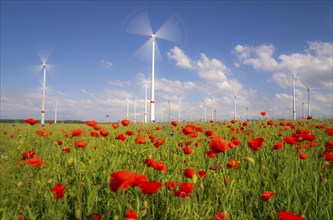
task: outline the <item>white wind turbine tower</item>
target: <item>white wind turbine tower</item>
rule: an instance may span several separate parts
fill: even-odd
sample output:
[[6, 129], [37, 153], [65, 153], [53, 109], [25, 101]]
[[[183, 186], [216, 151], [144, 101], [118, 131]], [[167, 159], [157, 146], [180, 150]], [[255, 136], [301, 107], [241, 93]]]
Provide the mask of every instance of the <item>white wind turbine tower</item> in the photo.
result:
[[144, 123], [147, 123], [147, 117], [148, 117], [147, 113], [147, 109], [148, 99], [147, 101], [148, 95], [148, 82], [146, 81], [144, 82], [145, 88], [145, 98], [144, 113]]
[[54, 122], [56, 125], [57, 121], [57, 101], [55, 103], [55, 107], [54, 118]]
[[136, 123], [136, 98], [134, 101], [134, 111], [133, 122]]
[[205, 98], [204, 103], [204, 121], [207, 121], [207, 108], [206, 110], [207, 107], [207, 103]]
[[295, 122], [296, 118], [296, 92], [295, 88], [296, 80], [296, 75], [294, 72], [292, 79], [293, 95], [293, 119]]
[[181, 109], [181, 99], [179, 99], [178, 104], [178, 121], [180, 122], [181, 121], [181, 117], [180, 113]]
[[45, 99], [46, 77], [46, 64], [47, 63], [43, 62], [43, 78], [42, 95], [42, 101], [41, 118], [41, 125], [44, 126], [45, 122]]
[[237, 99], [236, 95], [234, 95], [234, 120], [236, 120], [236, 103]]
[[310, 90], [314, 88], [310, 88], [310, 86], [304, 82], [302, 81], [301, 81], [307, 89], [308, 97], [308, 116], [307, 117], [311, 116], [310, 111]]
[[155, 122], [155, 79], [154, 81], [155, 75], [155, 46], [158, 52], [158, 49], [156, 43], [156, 39], [162, 39], [174, 42], [180, 42], [181, 31], [179, 22], [174, 17], [170, 17], [159, 29], [156, 33], [153, 33], [147, 11], [141, 11], [134, 16], [130, 18], [128, 22], [126, 27], [126, 31], [130, 33], [142, 35], [150, 37], [149, 41], [144, 44], [140, 49], [147, 46], [151, 43], [151, 55], [152, 53], [151, 62], [151, 79], [150, 114], [150, 122]]
[[211, 99], [211, 120], [214, 120], [214, 111], [213, 100], [214, 100], [212, 96]]
[[126, 101], [126, 119], [129, 120], [129, 99], [127, 96]]

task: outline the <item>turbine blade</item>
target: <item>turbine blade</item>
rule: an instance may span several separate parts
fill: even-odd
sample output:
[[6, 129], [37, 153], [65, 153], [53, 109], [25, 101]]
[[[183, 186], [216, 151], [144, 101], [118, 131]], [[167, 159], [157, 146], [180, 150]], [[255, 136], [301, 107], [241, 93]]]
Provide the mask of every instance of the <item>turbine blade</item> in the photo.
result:
[[180, 23], [175, 17], [176, 16], [172, 16], [162, 25], [156, 33], [156, 36], [159, 38], [177, 43], [180, 43], [182, 39], [182, 29]]
[[151, 61], [152, 47], [151, 39], [149, 37], [149, 40], [147, 41], [133, 53], [133, 57], [137, 60], [138, 60], [142, 62], [147, 63]]
[[50, 55], [54, 48], [54, 46], [50, 44], [48, 44], [42, 43], [44, 44], [39, 44], [35, 46], [37, 53], [42, 63], [43, 64], [47, 63], [47, 61]]
[[147, 36], [151, 36], [153, 34], [151, 24], [148, 15], [147, 11], [142, 9], [138, 11], [136, 11], [129, 16], [125, 22], [124, 27], [125, 28], [123, 28], [125, 32], [135, 34]]
[[[146, 63], [151, 63], [152, 59], [152, 41], [150, 37], [144, 44], [133, 53], [133, 57], [137, 60]], [[162, 57], [156, 41], [155, 42], [155, 63], [157, 63], [161, 61], [162, 59]]]

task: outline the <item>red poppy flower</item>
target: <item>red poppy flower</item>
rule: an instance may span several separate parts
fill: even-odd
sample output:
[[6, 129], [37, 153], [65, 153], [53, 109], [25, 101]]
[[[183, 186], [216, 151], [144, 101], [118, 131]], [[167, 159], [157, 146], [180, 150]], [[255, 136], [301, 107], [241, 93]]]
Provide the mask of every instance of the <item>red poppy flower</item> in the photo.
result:
[[198, 171], [200, 178], [205, 178], [206, 176], [206, 171], [202, 170], [199, 170], [199, 173]]
[[213, 137], [215, 138], [211, 138], [213, 139], [209, 141], [209, 144], [212, 151], [216, 153], [223, 152], [227, 151], [229, 148], [229, 142], [225, 140], [224, 140], [220, 137]]
[[55, 142], [60, 146], [63, 144], [62, 141], [58, 140]]
[[21, 214], [18, 218], [18, 220], [24, 220], [24, 218]]
[[95, 120], [94, 120], [90, 121], [86, 121], [86, 125], [91, 126], [89, 127], [93, 127], [98, 124], [97, 123]]
[[214, 158], [216, 155], [217, 154], [213, 151], [210, 151], [206, 152], [207, 157], [210, 158]]
[[167, 185], [168, 190], [176, 190], [177, 186], [177, 182], [173, 181], [169, 181], [171, 182], [165, 182], [166, 187]]
[[299, 158], [303, 160], [307, 159], [307, 154], [303, 153], [301, 153], [297, 156], [299, 156]]
[[266, 191], [261, 195], [261, 199], [264, 201], [268, 201], [275, 193], [270, 191]]
[[28, 151], [23, 153], [22, 154], [22, 159], [25, 160], [29, 158], [35, 157], [33, 156], [37, 154], [33, 151]]
[[285, 142], [289, 144], [296, 144], [298, 142], [298, 138], [294, 137], [287, 137], [283, 139], [284, 141]]
[[126, 131], [126, 133], [124, 133], [128, 136], [131, 136], [135, 134], [135, 132], [133, 131]]
[[110, 133], [106, 130], [100, 130], [100, 134], [104, 137], [107, 137], [109, 134]]
[[115, 138], [123, 142], [126, 140], [126, 136], [124, 134], [120, 134]]
[[134, 220], [138, 220], [138, 217], [136, 213], [131, 209], [127, 211], [125, 215], [125, 218], [128, 219]]
[[85, 148], [86, 147], [86, 143], [84, 141], [80, 140], [75, 142], [75, 147], [78, 148]]
[[95, 213], [94, 216], [93, 220], [101, 220], [101, 218], [98, 213]]
[[98, 139], [99, 135], [97, 132], [93, 131], [91, 131], [90, 134], [91, 137], [97, 137]]
[[65, 148], [63, 149], [64, 153], [69, 153], [70, 152], [70, 148]]
[[213, 136], [213, 131], [209, 130], [208, 129], [205, 133], [205, 135], [209, 137]]
[[33, 157], [28, 159], [27, 158], [26, 163], [31, 165], [35, 167], [40, 167], [45, 163], [40, 159], [42, 158], [37, 157]]
[[191, 193], [195, 187], [195, 185], [191, 183], [187, 182], [184, 182], [180, 184], [180, 190], [186, 193], [187, 194]]
[[188, 135], [192, 133], [193, 131], [193, 127], [189, 126], [186, 126], [186, 127], [182, 129], [183, 133], [186, 135]]
[[184, 147], [183, 150], [184, 153], [188, 155], [188, 154], [192, 154], [193, 153], [193, 149], [190, 147]]
[[193, 175], [197, 173], [196, 170], [194, 170], [190, 168], [186, 168], [184, 171], [184, 176], [188, 178], [192, 178]]
[[46, 133], [44, 129], [39, 129], [41, 130], [36, 130], [38, 131], [34, 132], [40, 136], [45, 137], [46, 135]]
[[217, 212], [219, 213], [215, 213], [214, 216], [214, 220], [229, 220], [229, 217], [227, 213], [221, 212]]
[[280, 211], [278, 214], [280, 220], [305, 220], [305, 218], [296, 214], [289, 212], [284, 211]]
[[266, 116], [266, 112], [261, 112], [259, 113], [263, 116]]
[[177, 126], [178, 124], [178, 122], [176, 121], [171, 121], [171, 123], [173, 126]]
[[156, 140], [154, 144], [154, 145], [155, 148], [159, 148], [159, 146], [164, 144], [165, 140], [164, 142], [164, 139], [160, 139], [160, 138]]
[[64, 196], [64, 192], [66, 188], [66, 185], [64, 185], [60, 183], [56, 184], [51, 190], [53, 193], [54, 191], [54, 196], [56, 200], [62, 199]]
[[189, 197], [191, 192], [192, 192], [195, 187], [192, 183], [184, 182], [180, 184], [180, 189], [176, 191], [175, 192], [175, 196], [180, 198]]
[[31, 125], [39, 124], [38, 123], [38, 121], [33, 119], [34, 118], [29, 118], [25, 120], [25, 122]]
[[103, 128], [99, 125], [97, 124], [93, 126], [94, 130], [97, 130], [95, 131], [100, 130]]
[[81, 136], [85, 133], [80, 129], [76, 129], [72, 130], [72, 136]]
[[273, 120], [269, 120], [268, 119], [267, 124], [272, 126], [274, 124]]
[[237, 169], [239, 165], [239, 162], [236, 160], [229, 160], [227, 164], [227, 168], [233, 168]]
[[115, 129], [119, 127], [119, 124], [115, 123], [112, 123], [111, 126]]
[[283, 142], [277, 142], [273, 147], [274, 150], [278, 150], [282, 149], [283, 145]]
[[330, 153], [329, 152], [325, 158], [325, 161], [330, 161], [328, 162], [333, 161], [333, 154]]
[[128, 126], [130, 123], [131, 122], [127, 119], [125, 119], [121, 121], [122, 125], [124, 126]]
[[141, 189], [142, 193], [147, 194], [152, 194], [157, 193], [162, 184], [160, 182], [152, 181], [145, 181], [147, 182], [142, 182], [137, 186]]
[[111, 174], [111, 178], [109, 186], [112, 191], [115, 192], [119, 189], [124, 190], [125, 190], [131, 187], [139, 184], [142, 182], [148, 181], [147, 180], [147, 176], [143, 174], [137, 174], [130, 171], [125, 170], [121, 170]]
[[264, 139], [260, 137], [261, 138], [255, 138], [248, 141], [248, 147], [254, 151], [257, 151], [263, 147]]
[[138, 144], [146, 144], [146, 139], [143, 137], [139, 136], [135, 138], [135, 143]]
[[328, 129], [328, 127], [325, 131], [327, 135], [332, 136], [333, 134], [333, 129]]
[[238, 146], [242, 143], [235, 137], [233, 137], [232, 136], [231, 141], [234, 145]]

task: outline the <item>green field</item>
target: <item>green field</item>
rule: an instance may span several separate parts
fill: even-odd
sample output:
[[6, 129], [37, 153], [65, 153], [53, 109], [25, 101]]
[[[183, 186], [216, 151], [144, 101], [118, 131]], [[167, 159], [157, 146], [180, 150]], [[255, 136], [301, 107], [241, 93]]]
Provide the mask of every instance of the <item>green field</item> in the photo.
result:
[[[1, 124], [0, 152], [0, 167], [1, 171], [0, 188], [0, 215], [2, 219], [126, 219], [126, 213], [132, 209], [139, 219], [155, 220], [200, 219], [224, 219], [217, 216], [223, 212], [224, 218], [233, 220], [268, 219], [279, 219], [278, 212], [290, 212], [302, 217], [288, 219], [327, 220], [333, 219], [333, 151], [332, 120], [286, 121], [268, 121], [264, 119], [246, 123], [240, 122], [211, 122], [179, 123], [176, 127], [169, 123], [120, 125], [117, 129], [110, 124], [100, 124], [100, 128], [83, 124], [46, 124], [44, 131], [39, 124]], [[262, 145], [250, 148], [248, 142], [256, 138], [263, 138]], [[147, 193], [151, 188], [144, 185], [153, 181], [160, 183], [155, 192]], [[181, 182], [195, 187], [191, 192], [183, 192], [180, 187]], [[165, 182], [176, 182], [176, 188], [168, 189]], [[132, 174], [119, 177], [115, 173], [122, 170]], [[282, 149], [272, 149], [277, 142], [282, 142]], [[60, 183], [63, 187], [57, 195], [55, 186]], [[138, 136], [143, 137], [146, 143], [138, 144]], [[272, 192], [270, 198], [265, 198], [265, 191]], [[146, 177], [145, 181], [137, 180], [140, 175]], [[116, 176], [110, 185], [111, 173]], [[208, 129], [214, 134], [208, 137]], [[155, 163], [148, 163], [148, 159], [153, 159]], [[109, 187], [116, 183], [114, 191]]]

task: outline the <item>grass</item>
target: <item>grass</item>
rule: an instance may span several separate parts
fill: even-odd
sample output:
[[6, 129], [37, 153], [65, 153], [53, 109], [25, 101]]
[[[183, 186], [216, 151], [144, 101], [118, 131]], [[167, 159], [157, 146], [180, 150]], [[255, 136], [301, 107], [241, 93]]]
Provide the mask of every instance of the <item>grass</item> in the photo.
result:
[[[242, 143], [236, 148], [217, 154], [215, 158], [207, 158], [206, 153], [210, 150], [209, 139], [204, 132], [198, 132], [197, 138], [190, 138], [182, 133], [182, 129], [186, 124], [181, 122], [176, 128], [169, 124], [131, 124], [127, 127], [121, 126], [117, 129], [113, 129], [110, 124], [101, 124], [102, 128], [109, 131], [108, 137], [92, 137], [88, 134], [95, 129], [84, 125], [47, 124], [45, 128], [47, 136], [40, 136], [34, 132], [41, 129], [40, 125], [16, 124], [1, 124], [0, 148], [5, 149], [0, 155], [0, 169], [1, 173], [0, 186], [0, 219], [17, 219], [20, 215], [27, 219], [93, 219], [96, 212], [103, 219], [123, 219], [127, 210], [133, 209], [140, 219], [214, 219], [214, 214], [220, 212], [228, 213], [230, 219], [278, 219], [277, 212], [282, 211], [291, 212], [309, 219], [333, 219], [333, 193], [332, 162], [325, 162], [324, 157], [317, 158], [325, 149], [325, 143], [332, 140], [332, 136], [327, 135], [324, 129], [332, 127], [332, 121], [303, 121], [293, 122], [293, 126], [279, 126], [279, 121], [274, 121], [274, 126], [268, 126], [264, 119], [244, 126], [240, 123], [233, 124], [229, 122], [193, 123], [198, 127], [213, 131], [215, 136], [219, 136], [230, 142], [231, 137], [235, 137]], [[114, 193], [109, 189], [110, 174], [120, 170], [126, 170], [147, 175], [148, 179], [163, 183], [157, 194], [144, 195], [138, 187], [134, 187]], [[310, 143], [305, 141], [292, 145], [284, 143], [282, 150], [272, 150], [274, 144], [295, 133], [297, 129], [310, 129], [316, 136], [314, 140], [318, 146], [298, 150], [294, 150], [296, 146]], [[179, 198], [163, 184], [168, 181], [188, 182], [196, 185], [190, 197]], [[22, 161], [22, 153], [33, 149], [45, 164], [38, 168], [26, 164], [18, 166], [17, 162]], [[146, 165], [143, 160], [150, 157], [157, 161], [163, 161], [168, 170], [165, 174]], [[253, 137], [261, 137], [265, 139], [263, 148], [257, 152], [252, 151], [246, 144]], [[207, 171], [206, 178], [186, 178], [183, 171], [187, 168]], [[58, 182], [66, 185], [64, 199], [56, 200], [51, 190]], [[191, 141], [194, 152], [187, 156], [177, 144]], [[150, 133], [166, 141], [158, 149], [148, 140]], [[128, 130], [135, 131], [134, 135], [129, 137], [123, 142], [114, 138]], [[261, 200], [260, 196], [265, 191], [271, 191], [276, 194], [266, 202]], [[71, 131], [77, 128], [83, 129], [84, 135], [80, 137], [71, 137]], [[139, 134], [147, 139], [147, 144], [137, 145], [134, 140]], [[228, 169], [226, 165], [230, 159], [239, 161], [239, 167]], [[80, 139], [87, 143], [86, 148], [76, 149], [74, 143]], [[308, 154], [307, 160], [301, 160], [297, 155], [301, 152]], [[211, 165], [217, 165], [218, 170], [210, 170]], [[65, 154], [62, 148], [70, 148], [70, 152]], [[58, 139], [62, 141], [61, 147], [57, 143]], [[318, 124], [324, 128], [315, 128]], [[229, 177], [229, 182], [224, 181]]]

